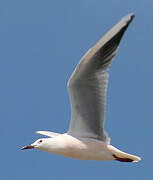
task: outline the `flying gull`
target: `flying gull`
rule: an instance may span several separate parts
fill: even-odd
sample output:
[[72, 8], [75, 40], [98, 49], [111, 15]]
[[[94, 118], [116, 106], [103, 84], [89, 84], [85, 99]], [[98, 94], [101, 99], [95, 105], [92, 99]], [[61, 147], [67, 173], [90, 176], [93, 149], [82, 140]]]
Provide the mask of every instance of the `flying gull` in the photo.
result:
[[72, 158], [83, 160], [115, 160], [123, 162], [138, 162], [141, 158], [137, 156], [130, 154], [124, 152], [116, 148], [110, 144], [110, 139], [108, 135], [104, 130], [105, 112], [106, 96], [108, 81], [108, 72], [106, 72], [111, 64], [113, 59], [117, 53], [120, 41], [124, 33], [133, 19], [135, 15], [131, 13], [123, 18], [109, 31], [84, 55], [75, 69], [70, 78], [68, 82], [68, 88], [71, 104], [71, 120], [69, 129], [67, 133], [61, 134], [48, 131], [37, 131], [36, 133], [50, 137], [48, 138], [42, 138], [37, 140], [30, 145], [24, 146], [21, 150], [34, 148], [36, 149], [55, 154], [58, 154]]

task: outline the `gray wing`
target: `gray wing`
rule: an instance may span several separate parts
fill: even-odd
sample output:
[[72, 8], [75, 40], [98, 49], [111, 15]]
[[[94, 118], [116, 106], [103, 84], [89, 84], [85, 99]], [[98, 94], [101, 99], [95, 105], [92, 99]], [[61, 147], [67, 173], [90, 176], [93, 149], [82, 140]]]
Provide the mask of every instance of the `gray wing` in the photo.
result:
[[129, 14], [122, 19], [109, 31], [100, 39], [94, 47], [90, 49], [80, 61], [76, 68], [72, 74], [70, 79], [68, 83], [68, 88], [71, 104], [71, 120], [69, 129], [68, 134], [79, 137], [87, 137], [101, 140], [109, 143], [109, 139], [108, 135], [104, 132], [105, 109], [106, 99], [106, 94], [108, 82], [108, 74], [106, 71], [111, 63], [118, 50], [118, 46], [122, 37], [128, 26], [134, 17], [134, 14]]

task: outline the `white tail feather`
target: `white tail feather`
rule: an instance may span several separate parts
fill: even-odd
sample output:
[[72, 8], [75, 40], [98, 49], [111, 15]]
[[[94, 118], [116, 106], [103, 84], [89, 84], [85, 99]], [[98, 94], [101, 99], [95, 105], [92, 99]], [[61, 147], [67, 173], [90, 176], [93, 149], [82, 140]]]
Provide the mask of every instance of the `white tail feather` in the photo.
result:
[[130, 154], [124, 152], [110, 145], [109, 146], [109, 150], [111, 151], [112, 155], [116, 161], [117, 160], [123, 162], [137, 162], [141, 160], [141, 158], [137, 156]]

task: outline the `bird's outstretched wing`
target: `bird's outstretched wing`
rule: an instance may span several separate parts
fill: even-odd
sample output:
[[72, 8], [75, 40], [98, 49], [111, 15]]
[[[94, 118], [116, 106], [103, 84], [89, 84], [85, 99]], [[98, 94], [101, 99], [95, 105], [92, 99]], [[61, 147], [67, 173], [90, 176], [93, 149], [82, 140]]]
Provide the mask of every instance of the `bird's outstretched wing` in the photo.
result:
[[50, 137], [55, 137], [61, 135], [61, 134], [49, 131], [36, 131], [36, 134], [38, 134]]
[[68, 88], [71, 104], [71, 120], [69, 129], [68, 134], [79, 137], [85, 137], [97, 139], [101, 140], [108, 143], [109, 139], [108, 135], [104, 132], [105, 109], [106, 99], [106, 94], [108, 82], [108, 74], [106, 71], [109, 67], [113, 59], [117, 52], [120, 41], [123, 35], [130, 23], [134, 17], [132, 13], [123, 18], [109, 31], [98, 41], [96, 45], [87, 52], [82, 58], [74, 71], [71, 76], [68, 83]]

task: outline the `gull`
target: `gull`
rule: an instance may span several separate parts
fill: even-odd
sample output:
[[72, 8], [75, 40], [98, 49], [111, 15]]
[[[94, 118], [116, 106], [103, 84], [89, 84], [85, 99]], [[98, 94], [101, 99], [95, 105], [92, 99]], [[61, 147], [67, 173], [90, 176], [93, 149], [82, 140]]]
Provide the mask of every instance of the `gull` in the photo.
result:
[[71, 104], [71, 119], [70, 126], [68, 132], [63, 134], [46, 131], [38, 131], [35, 133], [47, 136], [49, 138], [42, 138], [37, 140], [30, 145], [24, 146], [21, 150], [28, 149], [33, 149], [33, 148], [47, 152], [55, 154], [59, 154], [67, 157], [72, 158], [83, 160], [116, 160], [122, 162], [137, 162], [142, 159], [137, 156], [124, 152], [118, 149], [110, 144], [110, 138], [104, 129], [105, 114], [106, 96], [108, 81], [108, 73], [107, 71], [111, 65], [112, 61], [118, 50], [119, 44], [124, 33], [133, 19], [135, 14], [131, 13], [124, 17], [95, 44], [81, 59], [79, 63], [72, 74], [68, 82], [68, 88]]

